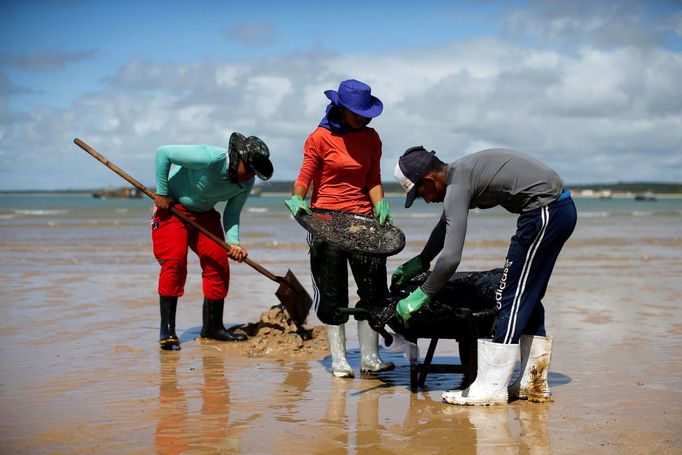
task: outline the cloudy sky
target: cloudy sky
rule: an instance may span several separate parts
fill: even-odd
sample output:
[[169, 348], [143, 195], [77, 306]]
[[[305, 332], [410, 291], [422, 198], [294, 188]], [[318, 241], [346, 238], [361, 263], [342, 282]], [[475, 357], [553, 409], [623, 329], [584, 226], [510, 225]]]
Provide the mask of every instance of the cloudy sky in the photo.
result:
[[154, 186], [154, 151], [162, 144], [195, 143], [225, 145], [232, 130], [264, 138], [272, 151], [276, 180], [295, 179], [300, 165], [302, 144], [321, 119], [327, 102], [323, 91], [337, 88], [341, 80], [353, 78], [367, 82], [385, 105], [384, 113], [370, 124], [380, 133], [384, 146], [382, 167], [384, 180], [391, 181], [396, 158], [409, 146], [425, 145], [447, 162], [488, 147], [505, 147], [529, 152], [551, 165], [570, 183], [633, 181], [682, 182], [682, 4], [681, 0], [463, 1], [410, 0], [325, 2], [321, 1], [103, 0], [0, 0], [0, 189], [80, 189], [125, 183], [73, 144], [77, 136], [147, 185]]

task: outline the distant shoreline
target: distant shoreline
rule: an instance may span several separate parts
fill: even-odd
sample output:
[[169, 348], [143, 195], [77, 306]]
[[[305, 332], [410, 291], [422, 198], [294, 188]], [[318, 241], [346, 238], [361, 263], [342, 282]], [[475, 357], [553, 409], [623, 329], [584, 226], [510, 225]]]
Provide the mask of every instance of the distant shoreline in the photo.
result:
[[[76, 197], [91, 196], [94, 191], [82, 191], [0, 191], [0, 197], [5, 196], [19, 196], [42, 197]], [[633, 199], [640, 193], [628, 192], [614, 192], [609, 196], [602, 196], [598, 194], [581, 194], [580, 191], [572, 192], [572, 197], [576, 199], [601, 199], [605, 200], [612, 199]], [[650, 193], [658, 199], [682, 199], [682, 193], [658, 193], [651, 191]], [[291, 192], [275, 192], [263, 191], [253, 197], [281, 197], [285, 198], [290, 196]], [[385, 195], [389, 197], [400, 197], [405, 195], [401, 192], [386, 192]]]
[[[657, 198], [682, 198], [682, 183], [672, 182], [652, 182], [641, 181], [635, 182], [598, 183], [586, 184], [566, 184], [575, 198], [633, 198], [638, 195], [643, 196], [653, 196]], [[0, 190], [0, 195], [30, 195], [53, 196], [78, 196], [86, 194], [90, 195], [94, 193], [128, 189], [131, 187], [122, 185], [117, 187], [83, 189], [27, 190]], [[254, 188], [252, 195], [275, 196], [289, 197], [294, 181], [275, 181], [259, 182]], [[399, 196], [404, 194], [397, 182], [385, 181], [383, 185], [385, 194], [389, 196]], [[153, 191], [155, 186], [150, 184], [149, 189]]]

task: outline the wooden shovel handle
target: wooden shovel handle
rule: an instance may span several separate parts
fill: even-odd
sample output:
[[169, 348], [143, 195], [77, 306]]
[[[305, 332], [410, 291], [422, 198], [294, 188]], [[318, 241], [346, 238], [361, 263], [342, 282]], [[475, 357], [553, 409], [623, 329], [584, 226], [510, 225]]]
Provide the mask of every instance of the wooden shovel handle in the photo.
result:
[[156, 195], [142, 184], [110, 161], [87, 144], [78, 138], [74, 138], [74, 143], [91, 155], [131, 184], [136, 188], [144, 193], [148, 196], [153, 199]]
[[[110, 161], [87, 144], [78, 138], [74, 138], [74, 143], [127, 181], [136, 188], [144, 193], [153, 200], [156, 195], [142, 184]], [[217, 236], [175, 208], [171, 206], [170, 211], [176, 216], [185, 222], [191, 225], [209, 238], [228, 251], [230, 250], [230, 246]], [[285, 282], [284, 278], [275, 275], [256, 262], [247, 257], [242, 261], [273, 281], [280, 283]]]

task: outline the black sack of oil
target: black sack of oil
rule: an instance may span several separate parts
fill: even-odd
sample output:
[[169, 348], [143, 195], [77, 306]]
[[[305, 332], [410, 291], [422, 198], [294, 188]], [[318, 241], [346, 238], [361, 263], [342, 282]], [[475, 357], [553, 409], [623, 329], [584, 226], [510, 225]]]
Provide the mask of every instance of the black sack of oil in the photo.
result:
[[438, 294], [428, 303], [424, 305], [409, 319], [407, 328], [395, 312], [396, 304], [427, 280], [429, 271], [417, 276], [401, 287], [392, 287], [390, 295], [383, 301], [373, 303], [366, 306], [368, 323], [377, 331], [386, 325], [409, 341], [415, 343], [418, 338], [444, 338], [457, 339], [463, 337], [483, 338], [489, 336], [494, 328], [497, 312], [495, 294], [502, 275], [502, 268], [487, 271], [465, 272], [457, 272]]

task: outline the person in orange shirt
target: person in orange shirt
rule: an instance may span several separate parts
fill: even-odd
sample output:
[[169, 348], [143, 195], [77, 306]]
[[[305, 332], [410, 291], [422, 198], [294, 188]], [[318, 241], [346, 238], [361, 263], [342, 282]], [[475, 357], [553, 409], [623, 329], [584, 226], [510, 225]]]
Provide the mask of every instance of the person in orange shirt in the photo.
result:
[[[328, 90], [324, 92], [330, 102], [326, 109], [326, 114], [315, 131], [311, 133], [304, 145], [304, 155], [298, 178], [294, 184], [291, 198], [284, 202], [295, 217], [299, 212], [313, 213], [305, 200], [309, 187], [313, 186], [311, 205], [312, 209], [325, 209], [349, 212], [376, 217], [382, 225], [391, 221], [389, 204], [384, 198], [380, 169], [382, 146], [378, 132], [367, 126], [371, 119], [381, 114], [384, 104], [371, 94], [371, 88], [362, 82], [352, 79], [341, 82], [338, 91]], [[336, 313], [337, 308], [348, 308], [348, 264], [353, 274], [360, 299], [355, 307], [361, 307], [385, 297], [388, 292], [386, 276], [386, 258], [341, 250], [310, 234], [309, 238], [311, 270], [315, 295], [315, 308], [318, 318], [326, 325], [332, 360], [332, 374], [337, 377], [353, 377], [354, 373], [346, 358], [345, 322], [350, 318]], [[360, 373], [387, 371], [394, 368], [394, 363], [381, 361], [378, 351], [378, 334], [372, 330], [366, 320], [358, 320], [358, 335], [361, 351]]]

